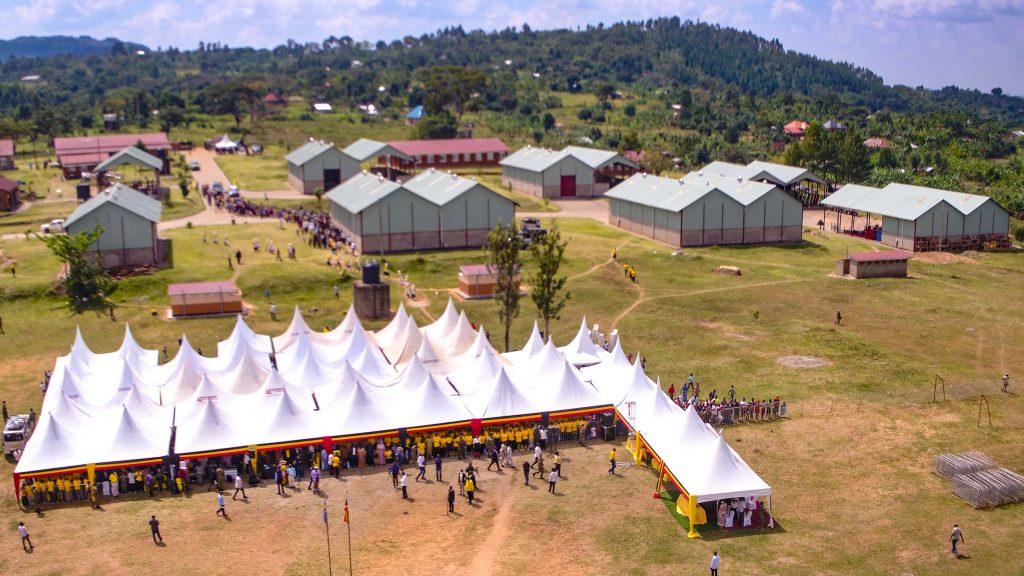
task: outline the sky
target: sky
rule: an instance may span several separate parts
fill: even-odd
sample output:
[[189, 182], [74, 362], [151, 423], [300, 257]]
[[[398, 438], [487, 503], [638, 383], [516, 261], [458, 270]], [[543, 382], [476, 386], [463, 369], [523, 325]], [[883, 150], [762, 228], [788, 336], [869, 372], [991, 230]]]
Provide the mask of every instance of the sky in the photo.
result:
[[134, 41], [152, 47], [196, 48], [199, 42], [219, 41], [230, 46], [274, 47], [292, 39], [300, 43], [347, 35], [357, 40], [386, 41], [432, 32], [447, 26], [461, 25], [466, 30], [494, 30], [526, 23], [536, 31], [669, 16], [720, 24], [780, 40], [787, 49], [865, 67], [882, 76], [886, 83], [939, 88], [950, 85], [987, 91], [1000, 86], [1006, 94], [1024, 95], [1024, 0], [447, 0], [1, 0], [0, 5], [0, 39], [26, 35], [86, 35]]

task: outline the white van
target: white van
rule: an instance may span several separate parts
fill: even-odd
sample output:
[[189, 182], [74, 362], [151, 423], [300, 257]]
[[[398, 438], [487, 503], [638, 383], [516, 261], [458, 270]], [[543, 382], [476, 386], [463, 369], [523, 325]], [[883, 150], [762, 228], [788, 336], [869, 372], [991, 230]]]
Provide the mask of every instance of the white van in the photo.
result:
[[3, 431], [2, 442], [2, 448], [5, 455], [11, 454], [16, 450], [23, 450], [32, 433], [34, 426], [34, 422], [27, 413], [20, 415], [13, 415], [8, 418]]

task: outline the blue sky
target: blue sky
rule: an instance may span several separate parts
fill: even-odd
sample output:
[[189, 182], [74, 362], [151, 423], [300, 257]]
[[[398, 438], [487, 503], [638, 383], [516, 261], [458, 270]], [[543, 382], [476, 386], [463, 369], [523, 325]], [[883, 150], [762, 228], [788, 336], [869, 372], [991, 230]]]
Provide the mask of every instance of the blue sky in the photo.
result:
[[73, 0], [3, 0], [0, 4], [0, 38], [56, 34], [113, 36], [150, 45], [195, 48], [200, 41], [220, 41], [231, 46], [274, 47], [290, 38], [303, 43], [346, 34], [358, 40], [390, 40], [460, 24], [466, 29], [491, 30], [528, 23], [534, 29], [562, 28], [671, 15], [750, 30], [764, 37], [780, 39], [786, 48], [864, 66], [881, 75], [887, 83], [940, 88], [950, 84], [987, 91], [996, 86], [1011, 94], [1024, 95], [1024, 0], [466, 0]]

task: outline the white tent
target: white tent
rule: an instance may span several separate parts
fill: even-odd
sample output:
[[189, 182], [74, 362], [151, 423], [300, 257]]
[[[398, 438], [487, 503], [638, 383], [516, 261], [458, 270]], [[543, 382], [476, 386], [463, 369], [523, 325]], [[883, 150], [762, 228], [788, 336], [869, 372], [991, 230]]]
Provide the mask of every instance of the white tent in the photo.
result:
[[225, 133], [214, 145], [216, 150], [221, 151], [232, 151], [238, 149], [238, 143], [233, 141]]
[[568, 344], [559, 348], [566, 356], [570, 363], [576, 366], [586, 366], [596, 364], [600, 362], [609, 354], [595, 345], [591, 337], [590, 331], [587, 327], [587, 322], [584, 316], [579, 330], [573, 340]]
[[501, 417], [522, 416], [536, 414], [545, 411], [538, 404], [534, 402], [513, 382], [504, 368], [499, 366], [498, 371], [491, 379], [474, 391], [463, 395], [463, 399], [473, 416], [480, 419], [492, 419]]

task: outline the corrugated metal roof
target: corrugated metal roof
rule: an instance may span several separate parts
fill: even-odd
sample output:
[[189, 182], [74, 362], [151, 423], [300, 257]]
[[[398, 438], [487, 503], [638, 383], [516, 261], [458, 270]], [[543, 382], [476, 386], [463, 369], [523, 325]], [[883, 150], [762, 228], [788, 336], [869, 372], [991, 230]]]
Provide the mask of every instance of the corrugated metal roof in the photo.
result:
[[807, 180], [823, 184], [823, 181], [808, 170], [803, 168], [779, 164], [760, 161], [753, 161], [746, 166], [746, 170], [743, 174], [744, 179], [749, 180], [760, 180], [765, 178], [773, 181], [782, 186], [788, 186], [792, 184]]
[[168, 295], [177, 295], [216, 294], [223, 293], [234, 294], [239, 293], [239, 290], [233, 281], [219, 281], [195, 283], [186, 283], [172, 284], [168, 286]]
[[14, 156], [15, 152], [14, 145], [13, 141], [9, 139], [0, 140], [0, 156], [4, 157], [9, 156]]
[[159, 201], [129, 187], [121, 184], [115, 184], [77, 207], [68, 218], [64, 227], [69, 227], [96, 209], [108, 203], [114, 204], [155, 223], [160, 223], [162, 211], [162, 205]]
[[459, 177], [458, 175], [434, 170], [426, 170], [403, 184], [404, 188], [438, 206], [443, 206], [478, 185], [477, 181]]
[[475, 138], [461, 139], [454, 139], [415, 140], [399, 141], [389, 141], [388, 144], [400, 151], [411, 156], [419, 156], [441, 154], [508, 153], [509, 149], [505, 143], [499, 139], [493, 138]]
[[904, 194], [913, 194], [941, 199], [945, 201], [966, 216], [971, 213], [991, 198], [981, 195], [968, 194], [933, 188], [911, 185], [895, 183], [891, 183], [882, 190], [886, 191]]
[[364, 171], [329, 191], [326, 196], [333, 203], [337, 204], [349, 212], [354, 214], [362, 211], [401, 187], [398, 183]]
[[116, 153], [95, 167], [95, 171], [100, 172], [124, 165], [132, 165], [144, 168], [149, 168], [155, 170], [160, 170], [164, 167], [162, 160], [134, 146], [129, 146]]
[[679, 180], [650, 175], [636, 174], [605, 193], [606, 197], [624, 200], [676, 213], [716, 190], [744, 206], [749, 205], [777, 187], [773, 185], [759, 182], [738, 181], [733, 178], [719, 178], [703, 180], [683, 178]]
[[171, 147], [166, 133], [145, 133], [143, 134], [118, 134], [98, 136], [59, 138], [54, 138], [54, 150], [59, 157], [69, 154], [96, 153], [104, 153], [111, 154], [124, 148], [141, 142], [149, 149], [162, 148], [167, 149]]
[[389, 144], [365, 138], [360, 138], [341, 151], [361, 163], [372, 160], [383, 155], [387, 155], [413, 162], [414, 158], [395, 148]]
[[318, 140], [312, 140], [294, 150], [285, 156], [285, 160], [289, 163], [301, 166], [329, 150], [334, 148], [333, 144]]
[[621, 164], [636, 169], [640, 169], [637, 164], [618, 153], [613, 151], [573, 146], [568, 146], [561, 151], [555, 151], [547, 149], [527, 146], [510, 155], [501, 161], [501, 165], [524, 169], [536, 172], [542, 171], [568, 156], [572, 156], [595, 170], [610, 164]]
[[851, 253], [847, 256], [850, 260], [858, 262], [873, 261], [886, 261], [907, 260], [912, 257], [912, 253], [900, 250], [886, 250], [884, 251]]
[[858, 185], [846, 185], [822, 201], [822, 205], [908, 220], [914, 220], [943, 201], [942, 199], [911, 193], [880, 189]]

